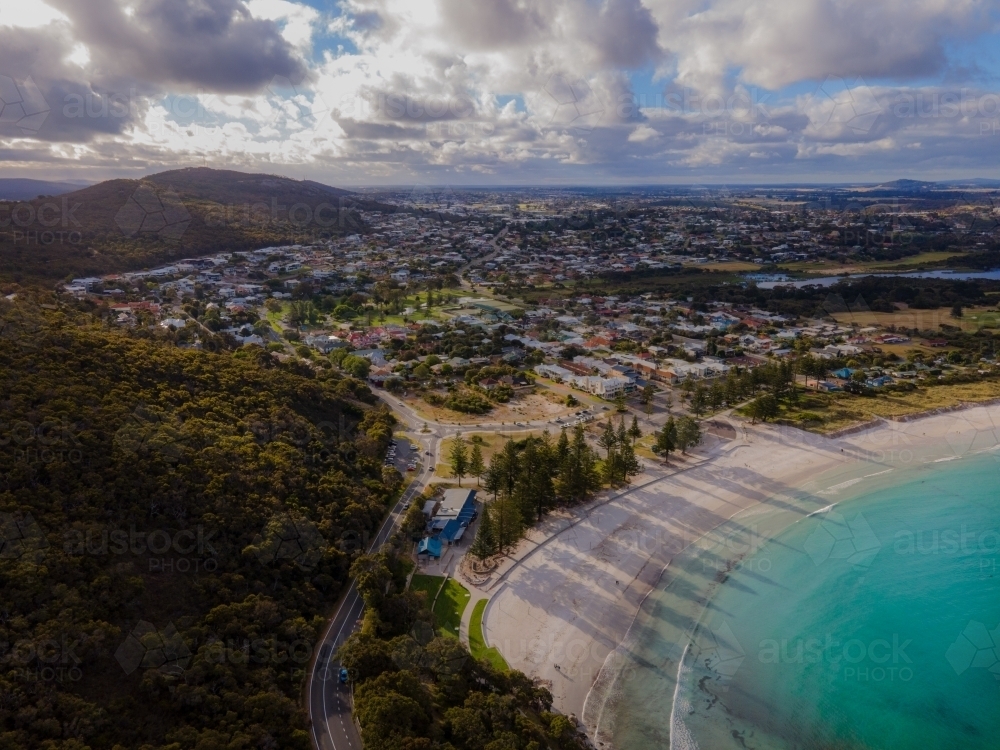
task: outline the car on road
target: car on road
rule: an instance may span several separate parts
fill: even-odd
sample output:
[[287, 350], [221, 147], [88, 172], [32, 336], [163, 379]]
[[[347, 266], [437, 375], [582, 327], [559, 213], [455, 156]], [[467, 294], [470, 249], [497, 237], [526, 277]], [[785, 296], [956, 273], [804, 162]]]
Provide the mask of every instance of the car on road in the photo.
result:
[[339, 682], [342, 684], [347, 684], [349, 678], [349, 674], [347, 669], [342, 667], [339, 671]]

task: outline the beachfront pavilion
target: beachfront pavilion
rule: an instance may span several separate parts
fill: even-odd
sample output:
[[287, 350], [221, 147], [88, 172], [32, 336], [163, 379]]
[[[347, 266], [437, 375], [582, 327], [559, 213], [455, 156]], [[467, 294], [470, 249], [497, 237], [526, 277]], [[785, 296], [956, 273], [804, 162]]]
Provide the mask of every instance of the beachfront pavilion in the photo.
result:
[[458, 488], [445, 491], [444, 496], [429, 524], [429, 531], [431, 536], [449, 545], [458, 543], [462, 538], [466, 530], [478, 514], [475, 498], [476, 490]]

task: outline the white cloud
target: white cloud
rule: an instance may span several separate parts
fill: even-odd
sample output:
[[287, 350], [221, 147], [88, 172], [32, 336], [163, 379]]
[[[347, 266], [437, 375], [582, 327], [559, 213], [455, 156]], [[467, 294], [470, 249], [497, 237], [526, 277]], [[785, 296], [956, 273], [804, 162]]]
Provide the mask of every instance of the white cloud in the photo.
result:
[[69, 21], [65, 15], [39, 0], [0, 0], [0, 26], [5, 26], [19, 28], [39, 28], [57, 21]]
[[83, 43], [76, 43], [69, 55], [66, 57], [66, 61], [82, 68], [86, 67], [90, 61], [90, 53], [88, 48]]
[[740, 81], [774, 90], [802, 80], [823, 80], [829, 76], [846, 77], [915, 76], [939, 72], [945, 64], [944, 41], [980, 32], [989, 26], [987, 13], [995, 3], [985, 0], [742, 0], [645, 0], [658, 24], [660, 45], [675, 55], [677, 76], [681, 83], [704, 90], [722, 87], [729, 72], [736, 68]]
[[287, 0], [250, 0], [247, 4], [250, 11], [254, 17], [280, 22], [282, 26], [281, 34], [284, 39], [301, 50], [306, 51], [310, 49], [316, 26], [320, 18], [319, 12], [309, 6]]
[[630, 142], [635, 142], [642, 143], [659, 137], [659, 132], [653, 128], [647, 125], [639, 125], [629, 135], [627, 140]]
[[[5, 165], [77, 159], [95, 169], [129, 160], [147, 166], [192, 161], [271, 169], [304, 165], [313, 176], [331, 181], [411, 181], [417, 175], [491, 175], [500, 181], [523, 182], [538, 178], [646, 180], [670, 175], [735, 174], [762, 168], [796, 172], [806, 162], [845, 171], [875, 161], [909, 170], [951, 158], [955, 164], [1000, 167], [1000, 151], [983, 147], [982, 124], [997, 117], [989, 112], [988, 92], [976, 90], [982, 104], [956, 116], [924, 116], [925, 109], [900, 107], [906, 96], [937, 96], [940, 90], [907, 88], [907, 81], [945, 69], [947, 46], [989, 28], [985, 14], [998, 0], [586, 0], [346, 0], [334, 17], [294, 0], [201, 0], [196, 4], [148, 0], [0, 0], [0, 75], [37, 81], [53, 110], [37, 137], [52, 145], [14, 149], [26, 136], [0, 130], [0, 146], [8, 155]], [[66, 118], [61, 115], [66, 97], [135, 90], [129, 118]], [[656, 68], [658, 84], [683, 94], [683, 104], [641, 108], [633, 101], [629, 72]], [[780, 87], [810, 81], [811, 94], [782, 97]], [[350, 40], [337, 50], [323, 48], [329, 33]], [[10, 20], [29, 18], [34, 27], [11, 30]]]

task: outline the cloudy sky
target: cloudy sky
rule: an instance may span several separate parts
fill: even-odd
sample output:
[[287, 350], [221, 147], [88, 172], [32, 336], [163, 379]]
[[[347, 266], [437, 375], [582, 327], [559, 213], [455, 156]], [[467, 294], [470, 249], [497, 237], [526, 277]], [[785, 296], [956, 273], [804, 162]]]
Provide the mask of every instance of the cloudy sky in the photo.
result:
[[1000, 177], [1000, 0], [327, 0], [0, 0], [0, 175], [93, 180], [199, 165], [278, 173], [348, 186], [401, 184], [598, 184], [859, 181], [911, 178]]

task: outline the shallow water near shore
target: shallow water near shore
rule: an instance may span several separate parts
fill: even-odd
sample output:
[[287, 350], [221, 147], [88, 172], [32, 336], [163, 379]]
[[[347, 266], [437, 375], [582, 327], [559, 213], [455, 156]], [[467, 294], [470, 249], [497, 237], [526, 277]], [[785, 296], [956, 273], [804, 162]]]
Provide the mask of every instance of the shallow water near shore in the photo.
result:
[[929, 460], [904, 467], [855, 467], [831, 473], [810, 489], [739, 514], [676, 559], [661, 584], [651, 593], [608, 670], [617, 677], [604, 705], [601, 738], [622, 750], [677, 748], [995, 748], [1000, 736], [1000, 519], [1000, 455], [988, 452], [948, 461]]

